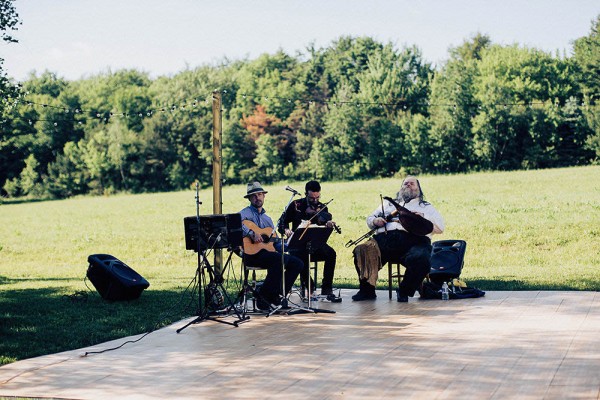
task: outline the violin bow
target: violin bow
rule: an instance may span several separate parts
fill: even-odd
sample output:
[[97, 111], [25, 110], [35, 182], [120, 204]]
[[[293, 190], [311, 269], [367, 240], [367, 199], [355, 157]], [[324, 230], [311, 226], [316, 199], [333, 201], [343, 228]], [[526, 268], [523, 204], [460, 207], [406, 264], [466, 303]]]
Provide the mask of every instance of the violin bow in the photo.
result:
[[324, 203], [323, 207], [308, 220], [309, 223], [300, 237], [299, 240], [301, 240], [305, 234], [309, 225], [313, 218], [314, 218], [322, 211], [326, 208], [328, 204], [329, 204], [334, 200], [332, 199], [326, 203]]

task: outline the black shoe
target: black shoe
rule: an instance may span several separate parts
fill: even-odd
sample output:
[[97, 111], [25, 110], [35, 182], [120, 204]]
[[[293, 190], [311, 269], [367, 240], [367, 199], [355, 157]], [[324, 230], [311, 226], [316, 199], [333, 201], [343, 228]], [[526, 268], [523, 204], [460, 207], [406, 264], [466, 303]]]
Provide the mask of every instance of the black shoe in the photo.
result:
[[271, 307], [270, 303], [262, 298], [258, 297], [256, 300], [256, 305], [259, 310], [264, 311], [271, 311]]
[[398, 289], [396, 289], [397, 298], [397, 302], [404, 302], [404, 303], [408, 302], [408, 296], [402, 295], [400, 294], [400, 290]]
[[376, 294], [374, 292], [372, 293], [359, 290], [356, 294], [352, 296], [353, 301], [373, 300], [377, 298]]
[[342, 302], [342, 298], [340, 297], [338, 297], [333, 294], [328, 294], [326, 298], [327, 298], [327, 300], [334, 303], [338, 303]]

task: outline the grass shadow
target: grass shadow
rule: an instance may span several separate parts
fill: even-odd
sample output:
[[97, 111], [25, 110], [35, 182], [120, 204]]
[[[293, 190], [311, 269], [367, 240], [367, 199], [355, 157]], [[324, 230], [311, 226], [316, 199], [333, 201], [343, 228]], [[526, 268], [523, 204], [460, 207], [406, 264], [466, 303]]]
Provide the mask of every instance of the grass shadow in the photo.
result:
[[595, 280], [589, 279], [585, 279], [574, 281], [566, 281], [548, 284], [546, 283], [539, 283], [527, 281], [511, 279], [478, 279], [476, 278], [467, 280], [468, 287], [475, 287], [483, 290], [506, 291], [586, 291], [591, 290], [596, 291], [600, 289], [600, 284]]
[[124, 337], [154, 330], [193, 315], [196, 310], [192, 297], [185, 299], [180, 291], [144, 291], [139, 299], [128, 301], [116, 301], [112, 302], [102, 299], [98, 293], [89, 291], [66, 295], [64, 288], [45, 288], [39, 289], [6, 290], [0, 298], [0, 338], [0, 365], [18, 360], [85, 347]]
[[0, 285], [5, 284], [14, 284], [28, 282], [73, 282], [75, 278], [51, 278], [47, 277], [31, 278], [9, 278], [4, 276], [0, 276]]
[[60, 201], [65, 199], [47, 198], [30, 199], [24, 198], [3, 198], [1, 199], [0, 200], [0, 205], [5, 204], [21, 204], [36, 203], [41, 202]]

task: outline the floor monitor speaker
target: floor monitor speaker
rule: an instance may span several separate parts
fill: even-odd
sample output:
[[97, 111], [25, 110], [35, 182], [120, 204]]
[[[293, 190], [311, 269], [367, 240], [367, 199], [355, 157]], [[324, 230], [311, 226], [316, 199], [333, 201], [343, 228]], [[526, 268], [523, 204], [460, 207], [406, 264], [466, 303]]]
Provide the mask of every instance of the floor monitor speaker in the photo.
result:
[[108, 254], [93, 254], [88, 257], [89, 266], [87, 272], [87, 277], [92, 283], [103, 299], [116, 301], [121, 300], [131, 300], [139, 298], [143, 290], [149, 287], [149, 282], [135, 271], [117, 258]]

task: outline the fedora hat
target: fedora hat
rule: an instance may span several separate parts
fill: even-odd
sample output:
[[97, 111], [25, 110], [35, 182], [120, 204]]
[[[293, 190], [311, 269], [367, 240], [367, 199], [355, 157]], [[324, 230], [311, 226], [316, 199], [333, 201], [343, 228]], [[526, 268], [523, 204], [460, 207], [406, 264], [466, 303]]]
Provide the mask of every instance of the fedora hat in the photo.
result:
[[243, 197], [247, 198], [253, 194], [256, 193], [269, 193], [263, 189], [261, 184], [259, 183], [261, 182], [254, 181], [256, 182], [249, 183], [247, 186], [247, 194]]

